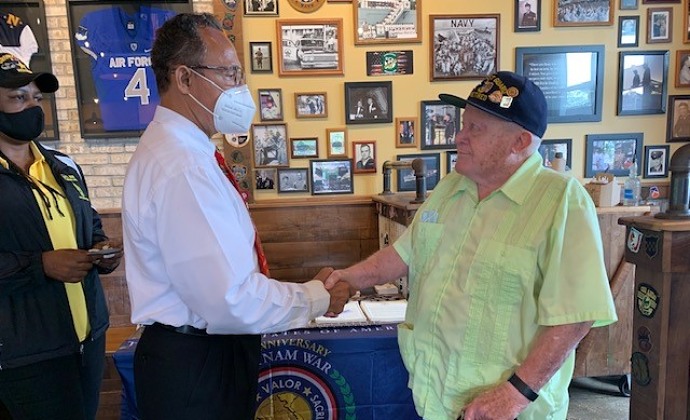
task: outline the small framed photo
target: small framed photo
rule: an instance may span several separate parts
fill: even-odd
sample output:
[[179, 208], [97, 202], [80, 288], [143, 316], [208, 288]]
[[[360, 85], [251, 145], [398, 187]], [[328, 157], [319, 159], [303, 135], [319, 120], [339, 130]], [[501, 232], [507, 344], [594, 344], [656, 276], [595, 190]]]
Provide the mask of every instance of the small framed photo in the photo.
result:
[[669, 111], [667, 117], [667, 133], [666, 142], [679, 142], [690, 141], [690, 95], [670, 95], [668, 101], [668, 107]]
[[647, 11], [647, 43], [668, 43], [672, 41], [672, 29], [673, 9], [670, 7], [665, 7], [663, 8], [649, 8]]
[[[397, 160], [402, 161], [411, 161], [418, 158], [423, 159], [426, 165], [426, 184], [428, 190], [432, 190], [436, 186], [440, 179], [440, 153], [432, 153], [430, 154], [413, 154], [397, 155]], [[416, 181], [414, 171], [411, 169], [401, 169], [397, 171], [397, 181], [398, 191], [416, 191]]]
[[632, 115], [661, 114], [666, 112], [667, 79], [669, 56], [669, 51], [636, 51], [634, 52], [619, 52], [619, 61], [618, 104], [618, 115]]
[[382, 76], [405, 75], [413, 74], [414, 68], [414, 56], [412, 50], [402, 50], [400, 51], [370, 51], [366, 52], [366, 62], [367, 76]]
[[291, 158], [293, 159], [314, 158], [318, 158], [318, 138], [314, 137], [310, 137], [306, 138], [290, 138]]
[[651, 146], [645, 146], [645, 161], [643, 178], [664, 178], [668, 176], [668, 168], [669, 162], [670, 146], [666, 145], [655, 145]]
[[690, 43], [690, 4], [689, 0], [684, 0], [682, 5], [683, 15], [683, 26], [684, 30], [681, 31], [682, 35], [682, 39], [683, 43]]
[[273, 73], [272, 60], [272, 46], [271, 42], [250, 42], [251, 66], [251, 73]]
[[[629, 168], [634, 160], [639, 163], [641, 159], [643, 140], [643, 133], [619, 133], [611, 134], [586, 135], [585, 162], [585, 177], [590, 178], [600, 172], [607, 172], [617, 176], [628, 176], [629, 172]], [[638, 171], [642, 168], [638, 165]]]
[[276, 169], [254, 169], [255, 177], [255, 190], [275, 190]]
[[278, 7], [278, 0], [244, 0], [244, 11], [246, 16], [279, 16]]
[[278, 193], [309, 192], [309, 179], [308, 174], [309, 172], [307, 168], [296, 168], [282, 169], [283, 168], [277, 170], [278, 185]]
[[447, 149], [455, 147], [455, 135], [460, 129], [461, 109], [438, 100], [431, 100], [427, 101], [422, 101], [420, 113], [422, 121], [421, 132], [421, 150], [434, 149]]
[[547, 167], [551, 167], [551, 161], [555, 158], [555, 154], [558, 152], [562, 153], [566, 163], [567, 167], [572, 168], [572, 139], [554, 139], [548, 140], [544, 139], [541, 143], [538, 151], [542, 157], [543, 166]]
[[305, 119], [310, 118], [324, 118], [328, 116], [327, 107], [327, 92], [311, 92], [307, 93], [294, 93], [295, 101], [295, 108], [296, 118], [301, 118]]
[[638, 10], [638, 0], [620, 0], [619, 9], [622, 10]]
[[540, 31], [541, 21], [541, 0], [515, 0], [515, 7], [514, 30], [516, 32], [536, 32]]
[[433, 41], [429, 45], [431, 76], [430, 81], [447, 80], [480, 79], [499, 70], [499, 40], [500, 14], [487, 14], [485, 15], [430, 15], [430, 37]]
[[392, 122], [392, 117], [393, 113], [392, 106], [392, 82], [388, 81], [382, 82], [345, 82], [345, 116], [346, 124], [363, 124], [386, 123]]
[[260, 110], [260, 121], [280, 121], [284, 119], [283, 115], [282, 98], [282, 93], [281, 89], [259, 89], [258, 91]]
[[353, 172], [356, 174], [359, 173], [374, 173], [377, 171], [376, 154], [376, 145], [375, 141], [353, 141], [352, 143], [353, 155], [352, 153], [355, 163]]
[[618, 22], [619, 26], [618, 31], [618, 48], [631, 47], [638, 47], [639, 43], [639, 16], [619, 16]]
[[311, 188], [312, 195], [347, 194], [351, 194], [354, 192], [353, 188], [352, 169], [352, 160], [348, 159], [320, 159], [320, 160], [310, 160]]
[[278, 53], [278, 70], [279, 76], [310, 76], [343, 75], [343, 43], [342, 34], [343, 20], [335, 18], [331, 19], [302, 19], [276, 20], [276, 26]]
[[327, 155], [328, 158], [341, 157], [347, 157], [347, 134], [346, 129], [342, 128], [336, 128], [332, 129], [326, 129]]
[[418, 117], [401, 117], [395, 119], [396, 129], [396, 148], [416, 148], [417, 146]]
[[602, 26], [613, 25], [613, 4], [614, 0], [589, 0], [574, 2], [570, 0], [554, 0], [553, 25], [557, 27], [560, 26]]
[[285, 167], [289, 165], [287, 145], [287, 128], [285, 123], [277, 124], [261, 123], [252, 125], [252, 135], [254, 150], [254, 161], [255, 167], [268, 167], [272, 166]]
[[690, 87], [690, 50], [677, 50], [676, 53], [676, 62], [675, 87], [682, 88], [686, 88]]
[[354, 29], [355, 45], [391, 43], [414, 43], [421, 42], [421, 6], [422, 0], [411, 0], [399, 1], [375, 1], [354, 1], [353, 4], [355, 25]]
[[447, 174], [454, 170], [457, 162], [458, 151], [447, 151], [446, 154], [446, 174]]

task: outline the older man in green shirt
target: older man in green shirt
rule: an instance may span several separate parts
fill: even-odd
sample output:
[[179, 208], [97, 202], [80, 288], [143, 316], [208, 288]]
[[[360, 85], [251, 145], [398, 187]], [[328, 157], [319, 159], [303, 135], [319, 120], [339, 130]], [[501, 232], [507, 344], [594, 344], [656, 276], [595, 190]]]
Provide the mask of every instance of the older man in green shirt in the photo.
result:
[[594, 205], [578, 180], [543, 167], [537, 151], [546, 127], [547, 105], [541, 90], [530, 80], [511, 72], [497, 72], [483, 81], [464, 99], [451, 95], [439, 95], [442, 101], [465, 109], [463, 129], [455, 136], [458, 155], [455, 171], [444, 178], [417, 213], [412, 224], [394, 245], [349, 268], [335, 271], [327, 281], [328, 287], [343, 279], [359, 289], [407, 275], [410, 283], [410, 299], [404, 323], [399, 326], [399, 347], [408, 372], [417, 412], [427, 419], [483, 419], [566, 419], [568, 404], [567, 388], [573, 374], [576, 346], [593, 326], [605, 326], [617, 320], [603, 260], [603, 249]]

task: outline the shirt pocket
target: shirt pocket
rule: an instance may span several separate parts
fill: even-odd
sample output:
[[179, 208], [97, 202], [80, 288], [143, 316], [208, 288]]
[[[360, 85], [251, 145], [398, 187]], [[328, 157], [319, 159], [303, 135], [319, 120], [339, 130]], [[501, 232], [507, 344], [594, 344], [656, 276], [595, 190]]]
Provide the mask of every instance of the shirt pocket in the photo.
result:
[[[433, 268], [438, 257], [438, 249], [444, 230], [444, 225], [436, 223], [423, 223], [416, 224], [412, 233], [412, 256], [409, 266], [409, 275], [411, 280], [421, 275], [420, 278], [424, 278], [426, 273]], [[412, 289], [409, 293], [413, 293]]]

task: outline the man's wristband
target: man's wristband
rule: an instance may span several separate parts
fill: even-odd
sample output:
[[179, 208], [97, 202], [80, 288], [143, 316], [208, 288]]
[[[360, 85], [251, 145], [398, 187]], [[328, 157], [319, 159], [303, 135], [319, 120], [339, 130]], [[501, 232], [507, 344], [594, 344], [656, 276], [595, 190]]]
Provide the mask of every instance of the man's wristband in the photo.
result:
[[508, 382], [512, 384], [522, 395], [532, 402], [538, 398], [538, 394], [533, 390], [523, 381], [514, 372], [508, 380]]

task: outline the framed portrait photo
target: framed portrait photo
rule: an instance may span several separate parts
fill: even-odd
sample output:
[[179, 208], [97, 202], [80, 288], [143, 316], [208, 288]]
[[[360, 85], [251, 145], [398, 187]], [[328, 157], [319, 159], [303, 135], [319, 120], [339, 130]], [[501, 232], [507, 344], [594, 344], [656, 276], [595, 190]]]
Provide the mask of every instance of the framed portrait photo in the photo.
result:
[[304, 138], [290, 138], [290, 143], [291, 157], [292, 159], [315, 158], [319, 158], [318, 151], [318, 137], [306, 137]]
[[254, 151], [254, 161], [255, 167], [269, 167], [273, 166], [282, 167], [286, 167], [289, 165], [287, 145], [287, 126], [283, 123], [279, 124], [263, 123], [252, 125], [252, 135]]
[[309, 188], [310, 184], [309, 179], [309, 170], [306, 168], [290, 168], [286, 169], [282, 168], [277, 170], [278, 188], [278, 193], [288, 193], [309, 192]]
[[634, 52], [619, 52], [619, 61], [618, 104], [618, 115], [631, 115], [660, 114], [666, 112], [667, 79], [669, 56], [669, 51], [636, 51]]
[[446, 174], [447, 174], [454, 170], [455, 166], [457, 162], [458, 152], [456, 151], [447, 151], [446, 154]]
[[254, 169], [255, 181], [255, 190], [275, 190], [276, 169]]
[[567, 168], [572, 168], [572, 139], [543, 139], [538, 150], [538, 151], [542, 157], [543, 166], [548, 167], [552, 167], [551, 163], [554, 158], [556, 153], [559, 152], [563, 154], [563, 157], [566, 161]]
[[279, 16], [278, 5], [278, 0], [244, 0], [244, 14], [247, 16]]
[[295, 102], [295, 110], [296, 118], [300, 119], [315, 118], [324, 118], [328, 116], [327, 103], [327, 92], [311, 92], [305, 93], [301, 92], [294, 94]]
[[252, 73], [273, 73], [272, 60], [272, 46], [271, 42], [250, 42], [250, 58], [251, 64], [250, 68]]
[[377, 172], [376, 153], [376, 145], [375, 141], [353, 141], [352, 146], [354, 165], [353, 173], [373, 173]]
[[282, 93], [281, 89], [259, 89], [258, 93], [260, 112], [260, 121], [280, 121], [284, 119], [283, 114], [282, 97]]
[[668, 171], [670, 150], [670, 146], [666, 145], [644, 146], [645, 158], [643, 178], [666, 178], [668, 175]]
[[445, 80], [480, 79], [499, 70], [499, 40], [500, 14], [488, 14], [486, 15], [430, 15], [430, 37], [433, 41], [429, 45], [430, 61], [430, 81]]
[[346, 124], [363, 124], [386, 123], [392, 122], [393, 109], [392, 92], [392, 82], [388, 81], [382, 82], [345, 82], [345, 118]]
[[430, 100], [428, 101], [422, 101], [420, 112], [421, 117], [420, 146], [421, 150], [434, 149], [449, 149], [455, 147], [455, 135], [460, 129], [461, 109], [438, 100]]
[[676, 56], [675, 87], [684, 88], [690, 87], [690, 50], [676, 50]]
[[672, 40], [672, 31], [673, 9], [670, 7], [665, 7], [663, 8], [651, 8], [647, 9], [647, 43], [670, 43]]
[[670, 95], [668, 99], [667, 129], [666, 142], [679, 142], [690, 141], [690, 95]]
[[342, 157], [347, 157], [347, 133], [346, 129], [342, 128], [335, 128], [331, 129], [327, 129], [326, 132], [327, 154], [327, 158]]
[[614, 0], [583, 0], [575, 2], [568, 0], [554, 0], [553, 19], [553, 25], [557, 27], [560, 26], [604, 26], [613, 25], [613, 4]]
[[638, 47], [639, 43], [639, 16], [619, 16], [618, 23], [618, 48], [631, 47]]
[[310, 160], [311, 189], [312, 195], [345, 194], [353, 194], [352, 163], [351, 159], [320, 159], [320, 160]]
[[[605, 172], [624, 177], [629, 175], [629, 168], [634, 160], [639, 163], [641, 162], [643, 141], [643, 133], [618, 133], [614, 134], [608, 134], [586, 135], [585, 162], [585, 178], [592, 178], [596, 173]], [[642, 166], [638, 165], [638, 174]]]
[[403, 1], [384, 1], [380, 2], [372, 1], [353, 1], [355, 45], [390, 43], [412, 43], [421, 42], [421, 6], [422, 0], [407, 0]]
[[276, 27], [278, 51], [278, 70], [279, 76], [304, 76], [343, 75], [343, 42], [342, 35], [343, 19], [292, 19], [290, 20], [276, 20]]
[[400, 117], [395, 119], [396, 129], [396, 148], [417, 148], [418, 128], [418, 117]]
[[514, 0], [515, 3], [514, 32], [536, 32], [540, 31], [541, 23], [541, 0]]
[[[426, 176], [425, 176], [427, 188], [428, 190], [432, 190], [440, 180], [440, 153], [431, 153], [429, 154], [411, 154], [397, 155], [397, 161], [410, 161], [419, 158], [424, 160], [426, 167]], [[416, 180], [413, 169], [409, 169], [399, 169], [397, 172], [397, 181], [398, 191], [416, 191]]]
[[619, 7], [620, 10], [637, 10], [639, 6], [638, 3], [639, 0], [620, 0]]

